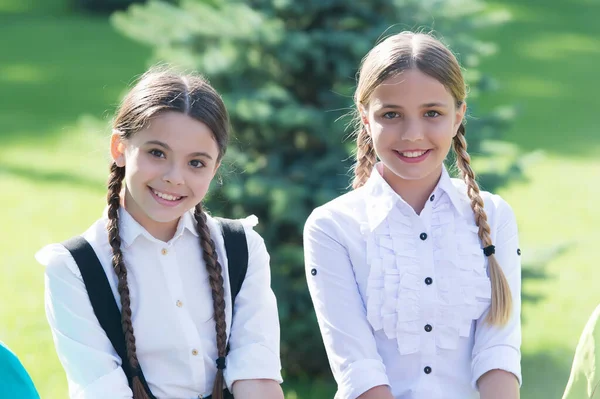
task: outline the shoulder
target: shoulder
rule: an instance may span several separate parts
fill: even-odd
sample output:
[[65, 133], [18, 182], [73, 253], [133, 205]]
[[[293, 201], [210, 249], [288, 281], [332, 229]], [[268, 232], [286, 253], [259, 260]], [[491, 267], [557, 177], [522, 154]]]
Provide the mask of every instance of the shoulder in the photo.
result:
[[[507, 223], [516, 224], [516, 220], [515, 215], [511, 206], [504, 198], [497, 194], [492, 193], [481, 189], [480, 195], [484, 203], [484, 209], [490, 225], [499, 228], [506, 225]], [[466, 208], [471, 209], [470, 200], [468, 196], [466, 183], [462, 180], [453, 178], [452, 182], [455, 188], [458, 192], [465, 207]]]
[[16, 355], [0, 340], [0, 365], [7, 365], [11, 367], [19, 368], [19, 370], [22, 366]]
[[[35, 253], [35, 259], [45, 268], [47, 276], [56, 276], [68, 274], [73, 275], [78, 279], [82, 279], [81, 274], [71, 254], [62, 243], [52, 243], [43, 247]], [[99, 257], [104, 253], [110, 253], [110, 248], [108, 242], [105, 224], [106, 220], [102, 218], [98, 220], [84, 232], [80, 235], [91, 245], [95, 252]]]
[[244, 218], [234, 219], [221, 218], [207, 214], [207, 223], [211, 232], [213, 239], [217, 245], [225, 247], [222, 227], [221, 226], [221, 221], [230, 222], [237, 222], [242, 226], [244, 231], [249, 253], [250, 254], [254, 251], [262, 249], [265, 246], [263, 237], [254, 229], [259, 223], [258, 218], [254, 215], [250, 215]]
[[304, 234], [310, 234], [311, 231], [317, 230], [350, 229], [359, 226], [366, 218], [365, 208], [366, 208], [365, 196], [366, 192], [364, 187], [360, 187], [333, 199], [326, 203], [314, 209], [310, 214], [305, 223], [304, 230]]

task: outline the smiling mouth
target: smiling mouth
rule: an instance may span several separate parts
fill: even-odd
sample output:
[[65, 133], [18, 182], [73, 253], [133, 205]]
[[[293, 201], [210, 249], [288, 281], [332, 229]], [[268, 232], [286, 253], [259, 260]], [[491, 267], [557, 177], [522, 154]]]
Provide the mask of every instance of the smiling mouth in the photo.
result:
[[431, 150], [421, 150], [417, 151], [408, 151], [404, 152], [396, 151], [397, 152], [402, 156], [408, 158], [417, 158], [424, 155], [426, 153], [430, 151]]
[[403, 151], [393, 150], [397, 157], [401, 160], [408, 163], [418, 163], [426, 159], [432, 150], [428, 149], [429, 150], [417, 150]]
[[159, 198], [163, 200], [173, 202], [177, 202], [186, 197], [184, 196], [178, 196], [166, 193], [161, 192], [150, 187], [149, 188], [154, 195]]

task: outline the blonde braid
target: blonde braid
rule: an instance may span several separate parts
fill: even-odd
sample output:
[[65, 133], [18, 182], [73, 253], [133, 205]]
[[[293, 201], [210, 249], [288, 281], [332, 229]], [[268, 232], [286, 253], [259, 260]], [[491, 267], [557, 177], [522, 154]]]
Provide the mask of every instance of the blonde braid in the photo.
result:
[[470, 165], [470, 157], [467, 151], [467, 145], [465, 137], [465, 128], [462, 123], [456, 135], [453, 140], [453, 148], [456, 154], [456, 163], [467, 186], [467, 193], [471, 201], [471, 206], [473, 210], [476, 224], [479, 228], [478, 234], [484, 248], [484, 252], [488, 257], [488, 267], [492, 288], [492, 292], [491, 307], [486, 320], [489, 323], [495, 325], [505, 325], [510, 317], [512, 308], [512, 300], [510, 288], [507, 280], [496, 258], [493, 253], [494, 249], [492, 242], [489, 224], [488, 224], [483, 201], [480, 195], [480, 190], [475, 178], [475, 174]]
[[357, 140], [356, 163], [354, 167], [354, 171], [355, 177], [352, 184], [353, 189], [356, 189], [364, 185], [370, 176], [372, 170], [377, 161], [377, 157], [373, 145], [372, 140], [363, 124], [362, 127], [357, 136]]

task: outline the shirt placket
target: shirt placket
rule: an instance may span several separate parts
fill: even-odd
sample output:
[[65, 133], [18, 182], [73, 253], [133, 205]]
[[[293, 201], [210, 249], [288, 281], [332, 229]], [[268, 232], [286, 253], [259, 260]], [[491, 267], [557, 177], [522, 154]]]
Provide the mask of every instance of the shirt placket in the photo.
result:
[[431, 233], [431, 209], [428, 203], [419, 216], [415, 218], [413, 234], [418, 236], [418, 241], [417, 249], [422, 271], [420, 284], [422, 285], [421, 294], [421, 314], [420, 339], [421, 345], [420, 349], [421, 355], [420, 373], [421, 377], [419, 386], [424, 388], [432, 384], [435, 377], [436, 367], [436, 347], [435, 332], [436, 322], [435, 318], [437, 303], [436, 278], [434, 270], [434, 247], [433, 236]]
[[198, 332], [191, 316], [188, 310], [187, 301], [183, 287], [180, 269], [177, 260], [176, 252], [173, 244], [167, 245], [163, 244], [159, 256], [160, 262], [164, 270], [165, 281], [172, 305], [174, 314], [179, 322], [186, 341], [187, 353], [188, 359], [193, 371], [192, 376], [195, 384], [200, 384], [204, 379], [205, 372], [202, 345]]

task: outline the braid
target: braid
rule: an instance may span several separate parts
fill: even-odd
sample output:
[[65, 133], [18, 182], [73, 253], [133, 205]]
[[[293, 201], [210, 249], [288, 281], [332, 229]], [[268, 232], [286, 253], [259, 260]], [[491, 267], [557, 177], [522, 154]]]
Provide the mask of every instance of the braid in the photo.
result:
[[225, 359], [227, 346], [227, 337], [225, 315], [224, 282], [222, 275], [222, 268], [218, 260], [214, 242], [211, 237], [209, 229], [206, 222], [206, 215], [202, 209], [201, 204], [198, 204], [195, 209], [194, 215], [197, 222], [198, 230], [200, 237], [200, 244], [203, 254], [203, 256], [209, 276], [210, 285], [212, 290], [214, 316], [216, 327], [216, 338], [218, 354], [217, 367], [217, 373], [213, 387], [212, 399], [223, 399], [223, 389], [224, 379], [223, 372], [224, 364], [219, 365], [219, 360]]
[[355, 177], [351, 186], [355, 189], [364, 185], [368, 179], [375, 164], [376, 164], [377, 160], [376, 154], [372, 142], [372, 140], [367, 131], [365, 126], [363, 125], [357, 136], [357, 140], [356, 163], [354, 167], [354, 171]]
[[107, 196], [108, 208], [108, 221], [107, 226], [109, 243], [112, 249], [112, 265], [115, 272], [118, 277], [118, 290], [122, 307], [121, 312], [122, 326], [125, 337], [127, 355], [128, 359], [122, 359], [123, 362], [128, 361], [134, 375], [132, 381], [133, 399], [149, 399], [137, 373], [139, 366], [136, 351], [136, 347], [134, 333], [131, 318], [130, 295], [129, 289], [127, 283], [127, 271], [123, 259], [123, 255], [121, 251], [121, 241], [119, 233], [119, 221], [120, 193], [123, 180], [125, 176], [125, 167], [118, 167], [114, 162], [110, 169], [110, 175], [108, 183], [108, 192]]
[[[467, 193], [471, 201], [471, 206], [473, 210], [476, 224], [479, 228], [478, 234], [484, 248], [492, 245], [490, 229], [484, 208], [484, 204], [480, 194], [480, 190], [475, 178], [475, 174], [472, 169], [470, 163], [470, 157], [467, 151], [467, 145], [465, 137], [465, 126], [461, 123], [457, 134], [453, 140], [453, 147], [456, 154], [456, 162], [458, 167], [467, 186]], [[497, 325], [504, 325], [509, 319], [512, 307], [512, 299], [509, 285], [503, 272], [495, 256], [492, 253], [488, 258], [489, 271], [492, 287], [492, 295], [491, 308], [486, 320], [489, 323]]]

